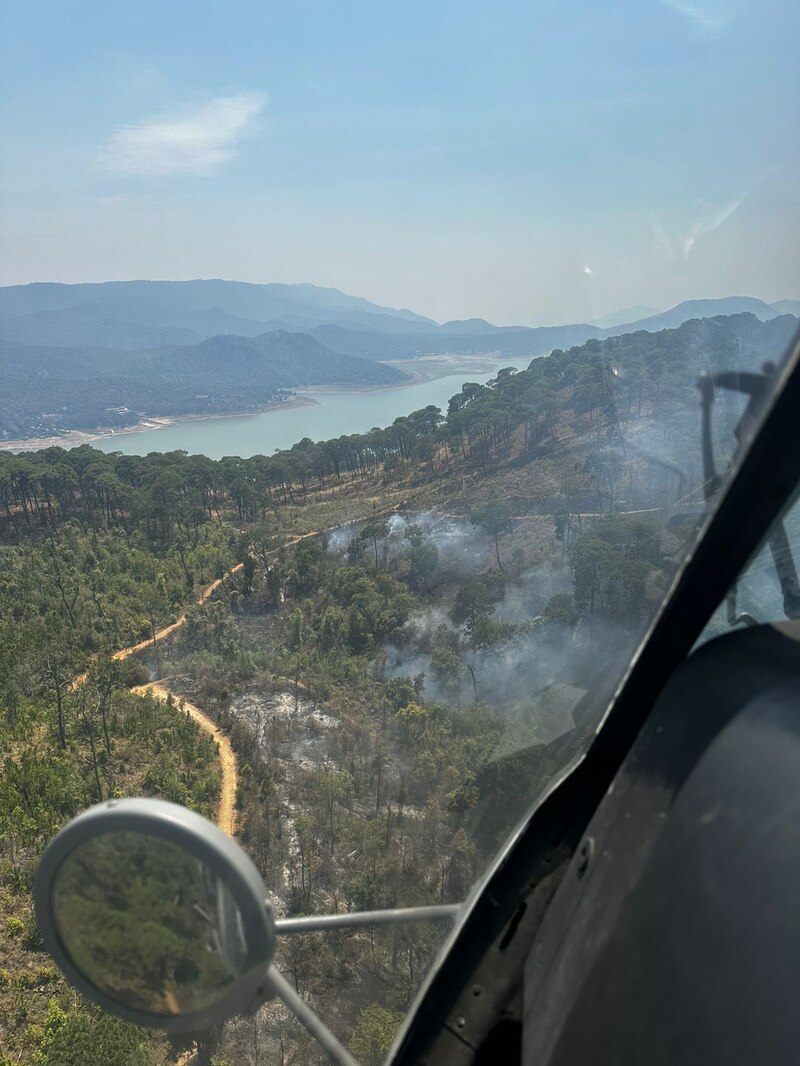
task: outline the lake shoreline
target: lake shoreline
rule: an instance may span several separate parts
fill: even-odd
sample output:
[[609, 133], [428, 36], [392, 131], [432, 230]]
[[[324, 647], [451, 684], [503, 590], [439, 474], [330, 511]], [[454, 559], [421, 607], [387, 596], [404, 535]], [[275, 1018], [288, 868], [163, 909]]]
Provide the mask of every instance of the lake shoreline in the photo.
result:
[[68, 449], [115, 437], [126, 437], [153, 430], [188, 423], [240, 417], [247, 417], [272, 411], [317, 405], [317, 401], [310, 397], [294, 395], [289, 398], [245, 410], [213, 412], [171, 416], [151, 416], [129, 426], [117, 428], [100, 427], [92, 431], [70, 430], [61, 435], [14, 440], [0, 441], [0, 451], [20, 452], [41, 450], [52, 447], [62, 447]]
[[487, 355], [473, 356], [432, 355], [417, 357], [411, 360], [391, 360], [380, 361], [405, 372], [408, 380], [389, 385], [371, 385], [360, 387], [351, 385], [333, 386], [328, 385], [308, 386], [296, 389], [289, 398], [245, 410], [201, 413], [171, 416], [153, 416], [141, 419], [127, 428], [98, 427], [94, 430], [70, 430], [60, 435], [12, 440], [0, 440], [0, 452], [33, 452], [55, 447], [69, 449], [117, 437], [127, 437], [154, 430], [187, 423], [211, 421], [219, 419], [246, 418], [265, 413], [319, 405], [316, 395], [372, 395], [398, 391], [414, 386], [463, 373], [485, 375], [498, 366], [498, 360]]
[[307, 386], [296, 390], [296, 395], [312, 397], [317, 393], [332, 394], [370, 394], [401, 390], [410, 386], [424, 383], [459, 374], [472, 372], [480, 375], [492, 372], [498, 365], [498, 359], [486, 356], [457, 356], [437, 355], [416, 357], [411, 360], [380, 360], [382, 364], [398, 369], [407, 375], [408, 380], [388, 385], [367, 385], [359, 387], [348, 385], [335, 386], [329, 385]]

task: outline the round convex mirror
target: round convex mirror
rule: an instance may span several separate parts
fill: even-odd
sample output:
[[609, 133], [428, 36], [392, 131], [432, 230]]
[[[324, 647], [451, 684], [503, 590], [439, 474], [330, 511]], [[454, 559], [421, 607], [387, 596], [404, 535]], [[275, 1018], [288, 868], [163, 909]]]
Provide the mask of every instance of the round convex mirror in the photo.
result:
[[40, 864], [35, 887], [37, 916], [45, 943], [71, 982], [102, 1006], [127, 1019], [170, 1030], [204, 1028], [252, 1006], [264, 996], [264, 976], [273, 952], [274, 928], [264, 886], [251, 861], [237, 845], [206, 820], [174, 805], [152, 800], [122, 800], [94, 807], [69, 824], [50, 844]]
[[75, 965], [94, 986], [123, 1004], [156, 1014], [181, 1014], [205, 1009], [214, 1004], [247, 969], [246, 935], [239, 910], [227, 887], [204, 863], [171, 842], [142, 832], [105, 833], [79, 845], [60, 867], [53, 882], [53, 910], [58, 937]]

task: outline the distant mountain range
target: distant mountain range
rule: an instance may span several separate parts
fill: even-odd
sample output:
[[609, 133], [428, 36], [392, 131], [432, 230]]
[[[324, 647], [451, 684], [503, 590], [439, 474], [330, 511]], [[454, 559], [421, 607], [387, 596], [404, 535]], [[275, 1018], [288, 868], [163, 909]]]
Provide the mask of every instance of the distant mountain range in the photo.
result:
[[[723, 315], [725, 316], [749, 312], [762, 321], [767, 321], [783, 313], [774, 306], [752, 297], [728, 297], [719, 299], [698, 300], [686, 301], [662, 313], [614, 327], [609, 332], [616, 335], [633, 331], [634, 327], [652, 332], [667, 328], [676, 328], [686, 321]], [[786, 301], [786, 303], [800, 303], [796, 301]]]
[[497, 326], [478, 318], [440, 323], [406, 309], [394, 309], [314, 285], [253, 284], [216, 280], [141, 281], [70, 285], [46, 283], [0, 288], [0, 436], [12, 439], [136, 422], [140, 417], [253, 409], [296, 387], [315, 385], [375, 386], [401, 383], [407, 376], [383, 363], [428, 355], [490, 355], [518, 359], [583, 344], [588, 340], [675, 327], [691, 319], [749, 312], [764, 322], [781, 314], [799, 314], [800, 301], [784, 300], [772, 305], [750, 297], [688, 301], [661, 313], [641, 305], [586, 323], [539, 327]]
[[264, 332], [266, 323], [277, 323], [276, 328], [290, 327], [300, 330], [324, 323], [339, 322], [349, 327], [392, 332], [436, 325], [431, 320], [410, 311], [390, 309], [339, 292], [310, 285], [254, 284], [213, 280], [188, 281], [139, 281], [68, 285], [44, 283], [0, 288], [0, 337], [13, 341], [57, 345], [97, 344], [92, 330], [103, 331], [116, 347], [138, 347], [180, 343], [192, 343], [222, 333], [252, 336]]
[[[660, 314], [642, 305], [604, 316], [594, 322], [545, 327], [496, 326], [480, 318], [439, 324], [410, 310], [384, 307], [334, 290], [311, 285], [253, 284], [216, 280], [181, 281], [140, 281], [69, 285], [45, 283], [0, 288], [0, 341], [21, 345], [139, 349], [193, 344], [221, 334], [255, 337], [271, 330], [312, 333], [320, 327], [338, 326], [337, 342], [358, 333], [372, 335], [372, 344], [365, 339], [347, 352], [373, 358], [407, 358], [417, 354], [452, 353], [466, 348], [478, 354], [497, 349], [488, 346], [490, 338], [507, 337], [508, 354], [537, 354], [551, 347], [581, 343], [593, 336], [615, 335], [636, 328], [655, 329], [675, 326], [691, 318], [750, 311], [763, 321], [780, 313], [798, 313], [800, 301], [787, 300], [773, 306], [747, 296], [687, 302]], [[376, 334], [397, 337], [397, 341], [374, 342]]]
[[[617, 336], [642, 330], [650, 332], [676, 327], [688, 320], [749, 312], [764, 322], [783, 313], [799, 313], [800, 301], [783, 301], [786, 311], [751, 297], [731, 297], [721, 299], [684, 302], [667, 311], [635, 321], [621, 322], [608, 329], [589, 324], [535, 327], [496, 327], [480, 319], [447, 323], [441, 327], [411, 328], [407, 332], [388, 334], [360, 329], [354, 330], [341, 324], [330, 323], [310, 328], [309, 333], [334, 350], [373, 359], [395, 360], [438, 354], [482, 355], [497, 353], [502, 357], [515, 358], [545, 354], [556, 348], [567, 348], [585, 343], [589, 339]], [[787, 309], [795, 304], [798, 308], [793, 312]], [[609, 318], [619, 317], [625, 312], [619, 312]]]

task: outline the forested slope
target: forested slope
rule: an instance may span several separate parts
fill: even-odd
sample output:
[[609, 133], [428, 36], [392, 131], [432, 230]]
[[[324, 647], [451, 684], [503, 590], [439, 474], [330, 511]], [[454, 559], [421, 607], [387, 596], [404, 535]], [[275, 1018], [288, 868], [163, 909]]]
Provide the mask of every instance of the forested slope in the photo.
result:
[[0, 346], [0, 438], [14, 439], [37, 435], [49, 435], [71, 429], [85, 430], [132, 425], [145, 416], [171, 416], [251, 410], [268, 403], [297, 387], [315, 385], [370, 386], [398, 384], [408, 377], [392, 367], [331, 350], [307, 334], [275, 331], [256, 337], [218, 336], [194, 345], [146, 350], [20, 347], [15, 345]]
[[30, 890], [39, 852], [60, 825], [89, 805], [114, 796], [147, 794], [172, 799], [214, 817], [220, 778], [215, 745], [184, 714], [154, 698], [133, 696], [127, 689], [148, 676], [139, 662], [113, 662], [111, 652], [132, 641], [148, 638], [160, 624], [172, 620], [196, 587], [221, 571], [231, 558], [228, 533], [210, 523], [196, 536], [164, 540], [158, 525], [141, 526], [132, 513], [120, 524], [88, 511], [51, 529], [29, 523], [25, 507], [19, 512], [21, 537], [7, 526], [0, 552], [0, 873], [2, 964], [0, 968], [0, 1062], [32, 1062], [50, 1065], [75, 1062], [87, 1066], [128, 1065], [146, 1044], [149, 1062], [162, 1062], [167, 1044], [105, 1017], [67, 992], [62, 979], [45, 955], [33, 920]]
[[219, 281], [125, 282], [96, 285], [37, 285], [0, 288], [0, 441], [54, 436], [67, 431], [127, 427], [144, 418], [250, 411], [285, 397], [293, 389], [305, 386], [381, 386], [402, 383], [406, 375], [382, 362], [431, 355], [488, 355], [516, 360], [597, 340], [603, 343], [619, 335], [677, 327], [696, 316], [746, 310], [763, 320], [779, 317], [779, 310], [755, 299], [743, 297], [687, 302], [640, 323], [624, 323], [607, 330], [583, 323], [538, 327], [498, 327], [478, 318], [439, 324], [409, 311], [387, 309], [335, 291], [306, 286], [251, 285]]
[[[127, 692], [147, 674], [141, 664], [111, 662], [113, 649], [145, 638], [187, 608], [187, 624], [141, 660], [228, 728], [240, 756], [239, 833], [284, 914], [461, 899], [540, 786], [590, 734], [611, 680], [663, 596], [690, 534], [672, 522], [686, 501], [702, 501], [697, 376], [702, 370], [756, 367], [780, 356], [797, 325], [789, 316], [766, 322], [744, 315], [693, 322], [656, 334], [642, 332], [553, 353], [522, 372], [503, 371], [487, 386], [466, 383], [443, 414], [434, 407], [413, 413], [384, 429], [318, 443], [307, 440], [275, 456], [214, 461], [180, 452], [143, 457], [102, 454], [89, 447], [0, 456], [0, 738], [4, 767], [0, 806], [4, 971], [0, 971], [0, 1052], [13, 1062], [50, 1066], [74, 1059], [93, 1066], [165, 1061], [167, 1046], [103, 1018], [69, 994], [43, 954], [32, 922], [28, 892], [37, 857], [47, 838], [75, 811], [107, 795], [146, 791], [213, 813], [217, 780], [213, 747], [178, 713]], [[292, 938], [278, 959], [282, 969], [365, 1061], [389, 1040], [442, 936], [434, 929]], [[254, 1018], [233, 1022], [204, 1045], [221, 1063], [254, 1066], [258, 1055], [292, 1055], [297, 1063], [316, 1062], [314, 1050], [280, 1011], [268, 1006]], [[244, 565], [209, 604], [191, 606], [200, 586], [238, 561]], [[76, 689], [71, 682], [88, 667], [89, 681]]]

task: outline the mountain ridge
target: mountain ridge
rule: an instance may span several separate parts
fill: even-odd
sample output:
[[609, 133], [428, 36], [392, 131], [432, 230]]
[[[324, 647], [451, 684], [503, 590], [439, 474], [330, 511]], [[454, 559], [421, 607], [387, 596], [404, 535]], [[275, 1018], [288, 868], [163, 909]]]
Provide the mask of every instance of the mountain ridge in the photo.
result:
[[[429, 354], [485, 354], [492, 352], [512, 356], [540, 354], [548, 349], [643, 329], [650, 331], [675, 327], [688, 319], [750, 311], [763, 321], [782, 313], [796, 313], [800, 301], [780, 301], [774, 306], [752, 297], [731, 297], [686, 301], [650, 316], [603, 326], [599, 324], [625, 316], [620, 310], [595, 321], [545, 326], [498, 326], [480, 317], [439, 323], [406, 309], [391, 309], [334, 289], [302, 284], [230, 282], [218, 279], [197, 279], [190, 281], [142, 281], [68, 284], [50, 283], [0, 287], [0, 341], [46, 347], [115, 347], [133, 350], [195, 343], [224, 333], [253, 337], [267, 331], [286, 330], [315, 336], [338, 351], [375, 360], [406, 359]], [[627, 312], [649, 310], [641, 304]]]
[[71, 284], [37, 282], [29, 285], [0, 287], [0, 318], [7, 319], [28, 313], [61, 310], [88, 302], [103, 305], [125, 303], [128, 309], [146, 308], [151, 315], [208, 310], [212, 305], [238, 317], [260, 320], [279, 318], [283, 314], [306, 314], [325, 321], [349, 317], [374, 321], [371, 316], [387, 316], [400, 322], [411, 322], [420, 325], [434, 324], [430, 319], [405, 309], [393, 309], [342, 293], [335, 289], [325, 289], [305, 283], [295, 286], [278, 283], [261, 284], [213, 279], [196, 279], [188, 281], [116, 281]]
[[607, 331], [611, 336], [642, 329], [653, 332], [663, 329], [674, 328], [689, 320], [745, 313], [752, 313], [763, 322], [776, 317], [780, 312], [766, 302], [753, 297], [733, 296], [729, 297], [684, 301], [665, 311], [650, 317], [622, 324]]

